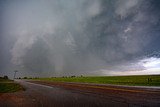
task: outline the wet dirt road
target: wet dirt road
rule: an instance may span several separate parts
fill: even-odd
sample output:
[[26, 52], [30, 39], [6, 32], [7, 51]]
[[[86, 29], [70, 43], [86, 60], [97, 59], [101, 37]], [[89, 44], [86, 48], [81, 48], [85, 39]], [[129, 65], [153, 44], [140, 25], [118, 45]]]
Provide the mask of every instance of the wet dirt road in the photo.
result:
[[99, 86], [91, 84], [85, 84], [65, 83], [61, 83], [41, 82], [37, 81], [33, 82], [27, 82], [22, 80], [16, 80], [26, 88], [26, 91], [23, 91], [14, 93], [0, 94], [0, 107], [144, 107], [160, 107], [160, 89], [158, 88], [149, 89], [147, 88], [136, 88], [130, 87], [112, 86]]

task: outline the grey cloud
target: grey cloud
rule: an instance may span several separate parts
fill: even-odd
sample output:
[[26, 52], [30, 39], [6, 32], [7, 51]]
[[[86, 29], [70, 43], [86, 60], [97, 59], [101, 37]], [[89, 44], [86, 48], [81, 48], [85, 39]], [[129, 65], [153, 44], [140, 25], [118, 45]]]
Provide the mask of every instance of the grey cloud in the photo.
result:
[[[3, 35], [4, 39], [10, 46], [6, 48], [10, 61], [12, 65], [12, 69], [18, 69], [22, 71], [21, 75], [47, 76], [62, 75], [79, 75], [83, 74], [94, 75], [100, 75], [99, 69], [114, 70], [115, 72], [118, 70], [124, 71], [131, 70], [137, 70], [144, 69], [144, 67], [138, 64], [139, 58], [142, 58], [147, 50], [146, 48], [152, 43], [154, 36], [149, 32], [153, 32], [153, 27], [158, 26], [159, 20], [159, 15], [152, 13], [153, 10], [151, 0], [147, 1], [141, 0], [82, 0], [78, 1], [72, 0], [37, 0], [33, 1], [29, 0], [29, 1], [11, 1], [8, 3], [2, 3], [10, 7], [3, 9], [4, 25], [4, 33]], [[127, 63], [132, 65], [130, 67]]]

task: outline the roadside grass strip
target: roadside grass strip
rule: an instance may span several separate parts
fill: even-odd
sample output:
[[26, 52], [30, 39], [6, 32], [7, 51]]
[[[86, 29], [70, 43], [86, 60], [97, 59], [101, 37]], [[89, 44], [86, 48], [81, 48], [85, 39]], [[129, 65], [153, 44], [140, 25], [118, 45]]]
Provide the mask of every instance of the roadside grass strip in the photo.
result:
[[11, 82], [0, 82], [0, 93], [5, 93], [16, 92], [21, 90], [25, 90], [22, 86], [17, 83]]

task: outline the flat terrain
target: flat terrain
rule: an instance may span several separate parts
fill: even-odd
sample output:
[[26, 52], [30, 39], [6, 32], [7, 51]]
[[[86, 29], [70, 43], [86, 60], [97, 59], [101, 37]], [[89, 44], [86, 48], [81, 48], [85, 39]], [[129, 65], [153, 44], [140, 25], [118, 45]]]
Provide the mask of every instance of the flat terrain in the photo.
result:
[[82, 77], [84, 76], [76, 77], [73, 76], [69, 77], [60, 77], [44, 78], [35, 78], [30, 80], [37, 80], [48, 81], [65, 82], [73, 82], [88, 83], [92, 83], [105, 84], [109, 84], [124, 85], [141, 86], [160, 86], [160, 75], [142, 75], [136, 76], [137, 75], [133, 76], [103, 76], [87, 77]]
[[14, 93], [0, 94], [0, 107], [144, 107], [159, 107], [160, 105], [160, 88], [158, 87], [134, 87], [110, 85], [106, 85], [82, 83], [73, 83], [59, 82], [37, 81], [33, 81], [27, 82], [23, 80], [17, 80], [17, 82], [24, 86], [26, 89], [26, 91], [16, 92]]
[[6, 79], [2, 79], [1, 77], [0, 82], [0, 93], [2, 93], [15, 92], [20, 90], [24, 90], [24, 88], [20, 85], [16, 83], [12, 80]]

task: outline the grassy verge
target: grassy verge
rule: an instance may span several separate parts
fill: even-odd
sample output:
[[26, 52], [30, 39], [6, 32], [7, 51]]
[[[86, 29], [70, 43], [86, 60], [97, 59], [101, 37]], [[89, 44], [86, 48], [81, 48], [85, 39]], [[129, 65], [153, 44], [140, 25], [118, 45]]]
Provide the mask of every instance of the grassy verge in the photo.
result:
[[24, 90], [24, 88], [20, 85], [18, 83], [14, 83], [14, 81], [10, 80], [5, 80], [1, 79], [0, 82], [0, 93], [3, 93], [14, 92], [22, 90]]
[[24, 90], [24, 88], [18, 84], [16, 83], [0, 83], [0, 93], [14, 92], [21, 90]]
[[60, 77], [44, 78], [37, 78], [32, 80], [36, 80], [51, 81], [60, 82], [73, 82], [90, 83], [107, 84], [111, 84], [124, 85], [141, 86], [160, 86], [160, 75], [143, 75], [139, 76], [102, 76], [86, 77]]
[[5, 82], [13, 82], [13, 80], [0, 78], [0, 83]]

